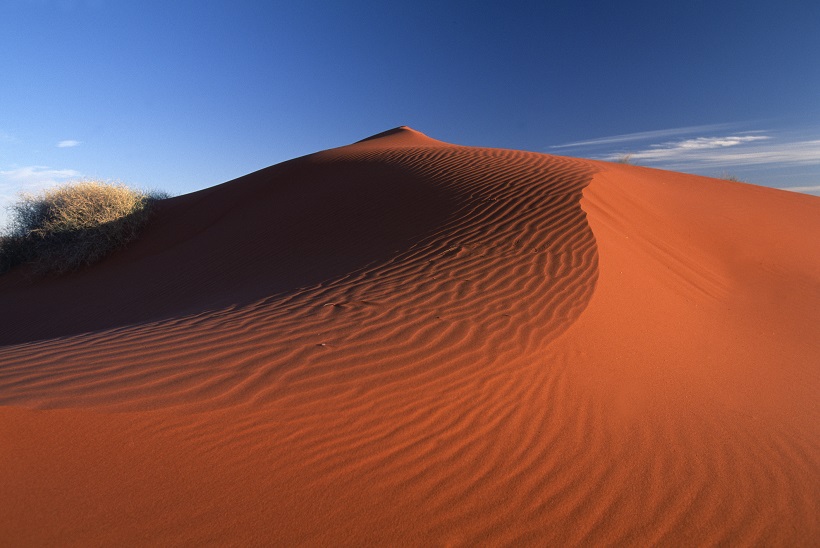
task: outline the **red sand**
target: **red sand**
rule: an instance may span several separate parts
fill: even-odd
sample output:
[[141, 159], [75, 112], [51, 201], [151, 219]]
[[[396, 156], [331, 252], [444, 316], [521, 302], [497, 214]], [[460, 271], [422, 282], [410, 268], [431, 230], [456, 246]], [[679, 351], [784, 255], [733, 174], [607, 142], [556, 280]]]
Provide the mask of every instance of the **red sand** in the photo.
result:
[[820, 535], [820, 198], [689, 175], [525, 152], [452, 146], [403, 127], [352, 145], [293, 160], [204, 191], [168, 200], [141, 241], [99, 265], [64, 278], [31, 282], [21, 270], [0, 277], [0, 536], [6, 545], [341, 544], [476, 545], [656, 544], [809, 545]]

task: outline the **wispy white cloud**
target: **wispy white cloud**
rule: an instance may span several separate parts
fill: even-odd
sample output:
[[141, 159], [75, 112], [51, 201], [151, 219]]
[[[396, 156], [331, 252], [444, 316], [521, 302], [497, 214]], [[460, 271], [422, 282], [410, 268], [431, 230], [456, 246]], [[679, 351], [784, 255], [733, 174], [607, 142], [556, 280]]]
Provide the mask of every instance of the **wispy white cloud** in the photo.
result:
[[[750, 134], [711, 137], [699, 137], [651, 145], [631, 153], [632, 160], [642, 163], [657, 165], [672, 169], [691, 169], [711, 167], [766, 165], [775, 166], [820, 165], [820, 139], [797, 140], [777, 139], [774, 135]], [[600, 155], [598, 159], [614, 161], [623, 156], [623, 151]]]
[[812, 186], [800, 186], [784, 187], [780, 189], [784, 190], [801, 193], [820, 195], [820, 185], [816, 185]]
[[555, 146], [554, 149], [563, 149], [571, 155], [609, 161], [618, 161], [627, 156], [634, 162], [650, 167], [715, 176], [718, 172], [731, 173], [742, 172], [745, 180], [782, 189], [787, 180], [793, 185], [786, 190], [820, 195], [820, 185], [813, 184], [820, 180], [820, 133], [817, 128], [803, 128], [784, 131], [761, 129], [747, 130], [751, 122], [739, 124], [717, 124], [666, 129], [604, 137]]
[[620, 143], [666, 139], [675, 136], [710, 132], [729, 129], [734, 124], [711, 124], [709, 125], [704, 125], [683, 127], [624, 134], [568, 143], [552, 146], [553, 149], [597, 146], [608, 145]]
[[0, 226], [4, 225], [7, 219], [6, 212], [8, 208], [17, 198], [20, 193], [27, 192], [35, 192], [61, 183], [67, 180], [81, 177], [81, 173], [72, 169], [53, 169], [46, 166], [24, 166], [6, 170], [0, 170]]
[[59, 148], [67, 148], [76, 147], [80, 145], [82, 141], [72, 140], [61, 140], [56, 146]]
[[652, 148], [662, 150], [680, 150], [682, 151], [695, 150], [716, 149], [740, 145], [745, 143], [771, 139], [766, 135], [730, 135], [719, 137], [700, 137], [654, 145], [651, 145]]
[[0, 131], [0, 143], [14, 143], [18, 141], [18, 139], [14, 136], [1, 130]]
[[10, 183], [18, 186], [25, 187], [34, 185], [55, 184], [66, 179], [81, 176], [78, 171], [70, 169], [52, 169], [46, 166], [25, 166], [7, 170], [0, 170], [0, 183], [4, 186]]

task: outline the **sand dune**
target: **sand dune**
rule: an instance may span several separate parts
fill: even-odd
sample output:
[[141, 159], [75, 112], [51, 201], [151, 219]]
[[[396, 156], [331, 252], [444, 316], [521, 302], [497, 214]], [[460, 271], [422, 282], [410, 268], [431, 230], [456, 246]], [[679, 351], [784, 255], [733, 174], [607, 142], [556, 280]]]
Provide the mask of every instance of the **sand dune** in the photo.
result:
[[399, 544], [416, 545], [717, 544], [810, 545], [820, 538], [820, 251], [820, 198], [677, 173], [518, 151], [451, 146], [403, 126], [350, 145], [285, 162], [216, 187], [166, 201], [139, 242], [87, 271], [56, 279], [31, 280], [23, 269], [0, 277], [0, 537], [12, 544]]

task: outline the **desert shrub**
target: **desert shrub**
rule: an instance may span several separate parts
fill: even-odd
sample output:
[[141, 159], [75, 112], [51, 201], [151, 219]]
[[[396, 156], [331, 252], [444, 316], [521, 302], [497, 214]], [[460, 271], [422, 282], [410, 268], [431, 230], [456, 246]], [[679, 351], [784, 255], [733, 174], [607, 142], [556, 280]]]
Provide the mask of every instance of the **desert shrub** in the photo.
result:
[[737, 176], [731, 174], [727, 172], [724, 172], [718, 177], [724, 180], [735, 182], [743, 182], [743, 180]]
[[626, 153], [621, 155], [616, 159], [617, 164], [618, 163], [629, 165], [636, 165], [636, 163], [633, 158], [633, 155], [630, 153]]
[[35, 273], [65, 273], [96, 262], [135, 239], [149, 217], [154, 203], [168, 195], [134, 190], [125, 186], [94, 181], [81, 181], [44, 191], [38, 194], [22, 194], [17, 202], [10, 207], [11, 222], [0, 239], [0, 273], [24, 263], [29, 263]]

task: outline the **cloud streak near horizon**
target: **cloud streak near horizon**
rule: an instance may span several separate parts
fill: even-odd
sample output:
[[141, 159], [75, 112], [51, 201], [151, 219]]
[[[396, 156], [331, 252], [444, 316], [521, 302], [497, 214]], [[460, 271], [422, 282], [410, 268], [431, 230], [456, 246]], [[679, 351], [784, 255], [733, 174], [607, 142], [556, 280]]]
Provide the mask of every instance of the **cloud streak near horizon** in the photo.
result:
[[552, 146], [551, 149], [590, 147], [620, 143], [651, 140], [666, 138], [675, 136], [709, 132], [731, 128], [733, 124], [711, 124], [707, 125], [693, 126], [624, 134], [568, 143]]
[[56, 146], [59, 148], [70, 148], [79, 146], [81, 143], [81, 141], [73, 140], [61, 140]]
[[0, 227], [6, 224], [7, 216], [7, 209], [17, 198], [20, 193], [35, 192], [57, 185], [71, 179], [83, 176], [80, 172], [72, 169], [53, 169], [47, 166], [23, 166], [0, 171]]
[[[820, 139], [781, 141], [770, 135], [726, 135], [715, 137], [698, 137], [650, 145], [629, 154], [632, 159], [639, 162], [681, 168], [717, 167], [761, 165], [782, 166], [809, 165], [820, 165]], [[596, 159], [615, 161], [623, 156], [624, 152], [611, 152], [597, 156]]]
[[796, 186], [784, 187], [780, 189], [784, 190], [801, 193], [820, 195], [820, 185], [815, 185], [811, 186]]
[[[729, 124], [694, 126], [627, 134], [581, 141], [550, 147], [554, 149], [579, 149], [579, 156], [608, 161], [617, 161], [628, 154], [632, 160], [652, 166], [681, 170], [693, 170], [705, 168], [763, 166], [780, 167], [820, 165], [820, 135], [799, 135], [761, 130], [734, 132], [718, 132], [718, 130], [728, 128]], [[632, 143], [640, 146], [631, 147], [617, 146]], [[682, 137], [678, 139], [669, 139], [676, 136]]]
[[[644, 166], [718, 177], [717, 172], [745, 172], [744, 180], [751, 182], [764, 181], [770, 186], [811, 194], [820, 194], [820, 142], [820, 133], [816, 129], [805, 131], [780, 131], [757, 129], [739, 131], [739, 124], [716, 124], [675, 128], [618, 135], [585, 140], [549, 147], [558, 153], [606, 161], [622, 161], [627, 155], [631, 161]], [[776, 171], [780, 180], [773, 180], [772, 174]]]

